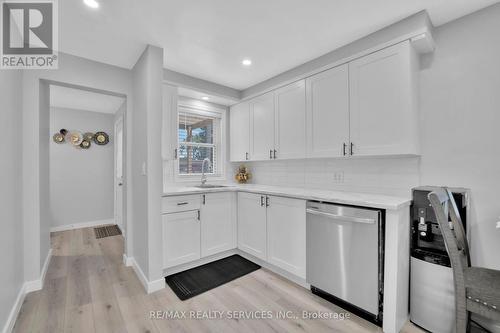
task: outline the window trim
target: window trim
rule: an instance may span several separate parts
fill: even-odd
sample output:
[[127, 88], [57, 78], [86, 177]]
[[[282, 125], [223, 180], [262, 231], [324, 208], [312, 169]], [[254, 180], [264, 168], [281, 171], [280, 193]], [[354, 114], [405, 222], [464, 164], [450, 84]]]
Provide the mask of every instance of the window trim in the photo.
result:
[[[217, 163], [218, 167], [218, 174], [206, 174], [208, 179], [214, 181], [222, 181], [226, 180], [226, 149], [227, 145], [226, 136], [227, 127], [226, 123], [227, 115], [227, 109], [206, 103], [201, 101], [184, 98], [179, 98], [176, 115], [177, 114], [175, 127], [176, 133], [176, 139], [175, 146], [179, 151], [180, 143], [178, 138], [179, 116], [182, 109], [202, 115], [221, 119], [220, 120], [219, 131], [218, 131], [215, 146], [217, 151], [219, 150]], [[177, 158], [174, 162], [174, 178], [175, 182], [192, 182], [200, 179], [202, 174], [179, 174], [179, 159]]]

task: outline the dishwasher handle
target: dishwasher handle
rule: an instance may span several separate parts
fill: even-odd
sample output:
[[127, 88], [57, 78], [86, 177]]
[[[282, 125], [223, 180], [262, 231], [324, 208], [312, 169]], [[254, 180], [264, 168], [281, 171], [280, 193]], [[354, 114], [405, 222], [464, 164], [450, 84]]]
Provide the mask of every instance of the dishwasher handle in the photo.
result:
[[335, 219], [340, 219], [344, 221], [357, 223], [374, 224], [378, 221], [377, 220], [372, 218], [365, 218], [336, 214], [330, 213], [315, 209], [309, 208], [307, 208], [306, 211], [309, 214]]

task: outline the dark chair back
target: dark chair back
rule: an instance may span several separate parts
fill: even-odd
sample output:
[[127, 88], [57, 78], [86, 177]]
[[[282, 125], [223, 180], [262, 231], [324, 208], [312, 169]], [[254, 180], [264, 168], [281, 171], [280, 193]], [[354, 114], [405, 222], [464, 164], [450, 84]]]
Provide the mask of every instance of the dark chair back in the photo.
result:
[[[470, 267], [470, 260], [469, 249], [462, 222], [460, 215], [452, 194], [447, 188], [440, 188], [430, 193], [428, 197], [437, 219], [451, 263], [453, 271], [455, 292], [456, 314], [456, 332], [465, 332], [467, 327], [462, 327], [467, 321], [468, 314], [466, 308], [465, 271], [466, 267]], [[451, 222], [448, 221], [451, 217]]]

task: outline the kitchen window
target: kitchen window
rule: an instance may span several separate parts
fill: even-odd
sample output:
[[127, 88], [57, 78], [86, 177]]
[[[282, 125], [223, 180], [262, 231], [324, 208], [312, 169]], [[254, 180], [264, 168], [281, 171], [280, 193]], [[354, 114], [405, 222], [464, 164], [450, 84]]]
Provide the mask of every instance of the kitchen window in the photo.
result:
[[211, 166], [206, 165], [205, 174], [210, 177], [219, 177], [223, 175], [223, 146], [222, 141], [224, 137], [222, 128], [223, 129], [225, 110], [207, 109], [206, 107], [187, 105], [179, 105], [178, 110], [178, 120], [177, 175], [182, 178], [190, 178], [190, 176], [200, 176], [202, 172], [202, 165], [205, 158], [209, 158]]

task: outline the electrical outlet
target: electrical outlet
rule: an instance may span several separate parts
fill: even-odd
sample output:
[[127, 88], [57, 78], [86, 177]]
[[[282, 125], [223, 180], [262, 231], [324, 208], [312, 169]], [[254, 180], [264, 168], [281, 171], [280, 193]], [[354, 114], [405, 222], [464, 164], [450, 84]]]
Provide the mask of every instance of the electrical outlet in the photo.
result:
[[333, 172], [333, 181], [336, 183], [344, 183], [344, 173], [343, 171]]

